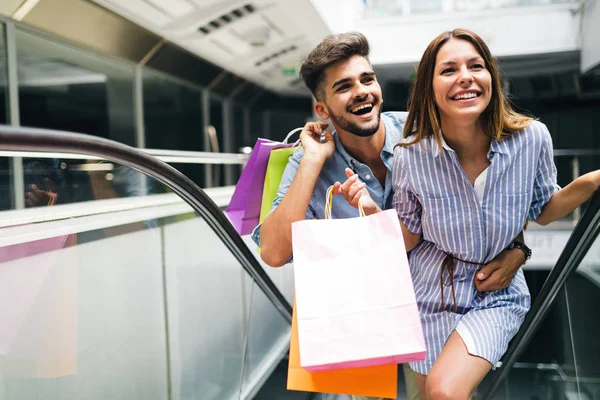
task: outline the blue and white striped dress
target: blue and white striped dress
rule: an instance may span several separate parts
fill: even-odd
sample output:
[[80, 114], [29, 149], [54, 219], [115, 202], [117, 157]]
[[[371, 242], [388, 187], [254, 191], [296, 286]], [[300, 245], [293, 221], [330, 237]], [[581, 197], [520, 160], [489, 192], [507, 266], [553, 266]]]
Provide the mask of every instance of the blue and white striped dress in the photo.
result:
[[[427, 358], [423, 361], [411, 363], [411, 368], [420, 374], [427, 374], [453, 331], [459, 332], [470, 354], [484, 358], [494, 366], [504, 353], [511, 338], [516, 334], [530, 306], [530, 295], [522, 271], [517, 272], [509, 288], [489, 293], [477, 292], [473, 278], [482, 265], [489, 262], [511, 243], [523, 228], [527, 219], [535, 220], [556, 189], [556, 170], [553, 160], [552, 140], [546, 126], [539, 122], [533, 122], [530, 126], [500, 141], [492, 141], [488, 155], [491, 165], [485, 170], [485, 178], [479, 196], [460, 165], [457, 154], [444, 144], [441, 152], [433, 136], [408, 147], [395, 147], [393, 172], [394, 204], [400, 219], [412, 233], [422, 234], [423, 241], [409, 253], [411, 272], [427, 347]], [[456, 297], [456, 312], [450, 286], [444, 289], [444, 311], [440, 311], [442, 301], [440, 285], [441, 264], [448, 253], [455, 257], [453, 279]], [[443, 277], [445, 284], [451, 284], [447, 271]]]

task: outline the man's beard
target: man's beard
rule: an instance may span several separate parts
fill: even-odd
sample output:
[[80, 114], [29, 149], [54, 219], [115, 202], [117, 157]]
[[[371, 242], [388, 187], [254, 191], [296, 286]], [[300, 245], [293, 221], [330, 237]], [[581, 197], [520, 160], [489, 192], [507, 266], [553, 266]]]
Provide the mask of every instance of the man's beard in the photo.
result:
[[[343, 117], [330, 112], [330, 118], [332, 121], [338, 128], [353, 134], [360, 137], [369, 137], [375, 134], [378, 130], [380, 126], [380, 122], [382, 109], [380, 107], [377, 115], [368, 125], [360, 126], [354, 122], [350, 121]], [[379, 105], [379, 100], [373, 106]]]

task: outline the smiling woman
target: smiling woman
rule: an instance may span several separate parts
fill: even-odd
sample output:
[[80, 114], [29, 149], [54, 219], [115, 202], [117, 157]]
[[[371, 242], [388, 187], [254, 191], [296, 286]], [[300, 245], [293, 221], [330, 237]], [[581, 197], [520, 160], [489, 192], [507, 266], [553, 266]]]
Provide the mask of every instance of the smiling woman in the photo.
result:
[[553, 163], [551, 138], [546, 126], [514, 111], [501, 90], [498, 68], [487, 46], [479, 36], [467, 30], [459, 29], [439, 35], [429, 44], [419, 65], [409, 101], [407, 122], [404, 128], [405, 139], [395, 148], [393, 173], [394, 201], [407, 243], [421, 242], [409, 255], [422, 322], [428, 348], [426, 360], [410, 364], [418, 377], [417, 382], [425, 398], [468, 399], [488, 372], [498, 361], [521, 324], [530, 306], [530, 296], [522, 271], [518, 271], [506, 289], [487, 293], [479, 292], [480, 269], [513, 245], [527, 220], [536, 220], [555, 191], [556, 171]]

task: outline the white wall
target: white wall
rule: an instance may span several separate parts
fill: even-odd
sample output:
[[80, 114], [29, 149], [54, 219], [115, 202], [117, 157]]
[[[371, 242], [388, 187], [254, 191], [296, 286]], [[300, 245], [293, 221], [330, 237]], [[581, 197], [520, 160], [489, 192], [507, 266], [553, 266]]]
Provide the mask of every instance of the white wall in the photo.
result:
[[359, 21], [356, 28], [367, 36], [373, 46], [371, 56], [372, 64], [408, 64], [418, 62], [429, 42], [441, 32], [461, 27], [470, 29], [482, 36], [490, 48], [494, 56], [511, 56], [550, 53], [579, 50], [581, 46], [579, 39], [580, 15], [572, 13], [573, 5], [554, 5], [556, 6], [520, 7], [514, 8], [418, 16], [382, 18]]
[[581, 70], [583, 74], [600, 63], [600, 1], [596, 0], [588, 0], [588, 1], [583, 13], [582, 26], [582, 37]]

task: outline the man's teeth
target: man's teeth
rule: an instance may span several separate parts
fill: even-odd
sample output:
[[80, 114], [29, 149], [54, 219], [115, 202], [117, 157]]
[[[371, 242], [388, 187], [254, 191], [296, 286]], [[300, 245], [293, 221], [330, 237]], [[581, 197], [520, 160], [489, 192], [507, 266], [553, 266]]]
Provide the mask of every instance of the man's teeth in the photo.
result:
[[453, 97], [454, 100], [465, 99], [467, 99], [477, 97], [477, 93], [462, 93], [464, 94], [460, 94]]
[[351, 109], [351, 112], [357, 112], [362, 109], [367, 108], [369, 108], [373, 106], [370, 104], [364, 104], [355, 107]]

